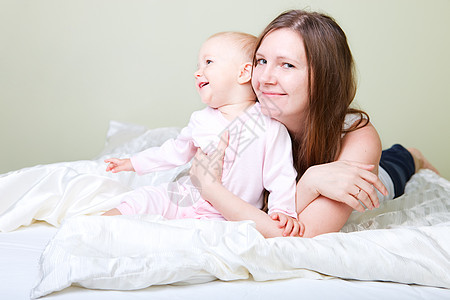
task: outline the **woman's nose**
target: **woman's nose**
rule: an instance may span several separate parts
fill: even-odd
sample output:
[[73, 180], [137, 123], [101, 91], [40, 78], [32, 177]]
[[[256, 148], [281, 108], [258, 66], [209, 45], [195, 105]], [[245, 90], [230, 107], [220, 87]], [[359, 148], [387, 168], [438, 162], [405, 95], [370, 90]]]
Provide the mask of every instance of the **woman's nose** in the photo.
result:
[[276, 77], [273, 69], [270, 67], [266, 65], [260, 74], [260, 80], [259, 80], [261, 84], [275, 84], [276, 82]]

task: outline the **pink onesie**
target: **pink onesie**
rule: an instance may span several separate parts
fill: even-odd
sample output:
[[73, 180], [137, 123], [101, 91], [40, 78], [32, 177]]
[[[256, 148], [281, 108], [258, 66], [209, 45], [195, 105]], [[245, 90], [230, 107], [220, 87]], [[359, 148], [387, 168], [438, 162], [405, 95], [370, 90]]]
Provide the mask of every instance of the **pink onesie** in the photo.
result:
[[[167, 141], [159, 147], [150, 148], [131, 157], [132, 164], [138, 175], [142, 175], [151, 172], [165, 170], [188, 163], [194, 156], [199, 146], [204, 153], [210, 154], [216, 149], [221, 135], [225, 130], [229, 130], [229, 144], [225, 152], [222, 180], [223, 185], [231, 192], [252, 205], [261, 209], [263, 205], [263, 193], [265, 188], [270, 192], [268, 202], [269, 213], [280, 212], [297, 219], [295, 208], [296, 172], [293, 165], [291, 140], [286, 128], [280, 123], [262, 114], [258, 102], [232, 121], [227, 121], [219, 110], [208, 107], [200, 111], [194, 112], [187, 127], [183, 128], [178, 137]], [[186, 218], [195, 218], [224, 219], [218, 211], [212, 207], [210, 203], [200, 197], [200, 194], [190, 181], [190, 177], [186, 176], [177, 181], [155, 186], [147, 186], [139, 188], [127, 194], [121, 204], [117, 207], [122, 214], [159, 214], [169, 219]], [[205, 173], [209, 169], [205, 165]]]

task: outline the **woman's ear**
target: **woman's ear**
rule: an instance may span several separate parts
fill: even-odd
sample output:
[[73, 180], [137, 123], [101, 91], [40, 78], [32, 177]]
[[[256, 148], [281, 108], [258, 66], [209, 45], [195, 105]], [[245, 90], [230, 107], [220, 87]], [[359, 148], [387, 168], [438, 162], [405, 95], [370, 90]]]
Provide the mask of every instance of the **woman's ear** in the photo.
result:
[[238, 83], [240, 84], [244, 84], [249, 82], [251, 80], [252, 70], [253, 65], [249, 62], [242, 64], [239, 69]]

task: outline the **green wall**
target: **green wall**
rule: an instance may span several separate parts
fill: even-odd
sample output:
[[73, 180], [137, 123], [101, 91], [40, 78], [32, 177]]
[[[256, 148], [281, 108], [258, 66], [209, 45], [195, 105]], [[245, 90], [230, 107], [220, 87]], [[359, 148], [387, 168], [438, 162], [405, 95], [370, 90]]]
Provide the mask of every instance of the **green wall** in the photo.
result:
[[330, 13], [346, 31], [356, 62], [359, 79], [357, 105], [368, 112], [382, 139], [384, 148], [398, 142], [406, 146], [419, 148], [441, 172], [444, 177], [450, 180], [450, 119], [448, 115], [450, 111], [450, 17], [450, 1], [387, 0], [377, 1], [354, 0], [302, 1], [188, 1], [96, 0], [50, 1], [0, 0], [0, 173], [38, 164], [73, 160], [90, 159], [102, 150], [109, 120], [141, 124], [149, 127], [182, 126], [186, 124], [192, 111], [203, 107], [192, 85], [198, 50], [205, 38], [218, 31], [236, 30], [259, 34], [268, 22], [286, 9], [303, 8]]

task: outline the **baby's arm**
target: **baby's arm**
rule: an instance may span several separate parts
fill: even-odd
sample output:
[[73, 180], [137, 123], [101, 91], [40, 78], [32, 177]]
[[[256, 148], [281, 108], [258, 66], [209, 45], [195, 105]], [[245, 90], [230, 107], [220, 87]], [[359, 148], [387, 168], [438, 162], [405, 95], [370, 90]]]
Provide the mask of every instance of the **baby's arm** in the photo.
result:
[[268, 126], [263, 169], [263, 183], [264, 187], [269, 193], [268, 201], [269, 215], [276, 213], [281, 213], [296, 219], [297, 217], [295, 197], [296, 191], [296, 172], [293, 166], [292, 151], [291, 141], [286, 128], [280, 123], [274, 121]]
[[135, 171], [130, 159], [126, 159], [110, 158], [111, 159], [106, 159], [104, 162], [108, 164], [107, 168], [106, 169], [107, 172], [111, 171], [113, 173], [117, 173], [123, 171]]
[[192, 114], [188, 126], [182, 129], [179, 135], [174, 140], [173, 138], [166, 141], [160, 146], [147, 149], [132, 156], [130, 159], [135, 171], [138, 175], [142, 175], [153, 172], [167, 170], [179, 166], [181, 166], [191, 161], [197, 150], [197, 147], [194, 143], [192, 135], [193, 130], [198, 124], [197, 119], [202, 117], [204, 113], [203, 111], [197, 111]]

